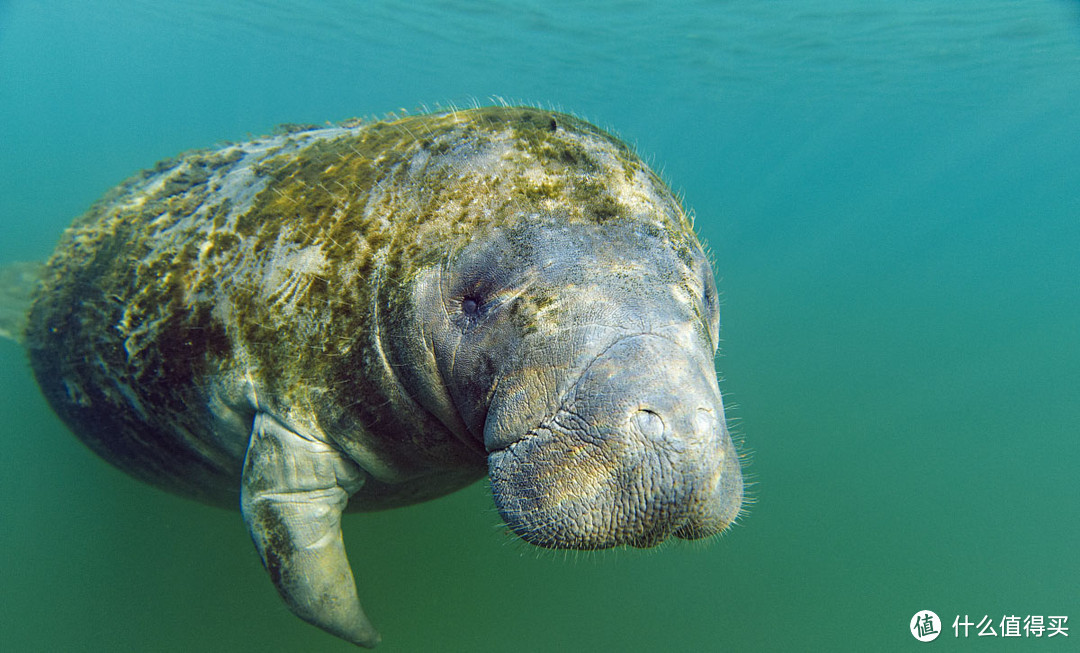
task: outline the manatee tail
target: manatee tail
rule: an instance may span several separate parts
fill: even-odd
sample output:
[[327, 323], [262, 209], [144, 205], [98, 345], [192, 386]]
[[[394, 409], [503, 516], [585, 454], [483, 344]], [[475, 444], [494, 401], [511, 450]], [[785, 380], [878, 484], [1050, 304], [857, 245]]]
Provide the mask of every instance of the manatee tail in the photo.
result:
[[24, 340], [28, 312], [31, 304], [32, 296], [38, 285], [45, 265], [37, 262], [16, 262], [0, 266], [0, 338], [7, 338], [22, 344]]

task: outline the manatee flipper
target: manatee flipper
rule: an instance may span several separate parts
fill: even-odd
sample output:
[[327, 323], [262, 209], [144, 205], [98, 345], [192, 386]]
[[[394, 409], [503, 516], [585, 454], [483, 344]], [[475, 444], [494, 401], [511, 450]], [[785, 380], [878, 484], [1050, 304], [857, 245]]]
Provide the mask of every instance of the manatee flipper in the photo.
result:
[[299, 435], [265, 413], [258, 413], [255, 419], [243, 469], [241, 509], [246, 524], [267, 570], [284, 601], [296, 615], [332, 634], [364, 647], [374, 647], [381, 638], [363, 612], [357, 594], [353, 575], [347, 559], [339, 520], [349, 498], [363, 483], [363, 475], [359, 468], [328, 444]]

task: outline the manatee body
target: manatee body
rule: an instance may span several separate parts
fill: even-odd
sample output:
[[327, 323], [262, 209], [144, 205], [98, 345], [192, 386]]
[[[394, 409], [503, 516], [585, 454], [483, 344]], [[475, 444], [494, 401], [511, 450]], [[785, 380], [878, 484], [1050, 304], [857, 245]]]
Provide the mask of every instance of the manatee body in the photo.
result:
[[372, 647], [379, 639], [361, 608], [341, 538], [340, 514], [409, 504], [450, 493], [489, 473], [496, 506], [509, 527], [530, 543], [552, 548], [648, 547], [672, 535], [690, 540], [719, 533], [737, 517], [742, 499], [740, 464], [728, 432], [714, 367], [719, 321], [713, 273], [687, 217], [669, 189], [621, 141], [574, 117], [528, 108], [480, 108], [377, 122], [304, 129], [183, 155], [120, 184], [68, 229], [45, 270], [28, 317], [25, 339], [35, 376], [53, 408], [92, 450], [135, 477], [169, 491], [218, 505], [239, 506], [268, 572], [287, 605], [300, 617], [353, 643]]

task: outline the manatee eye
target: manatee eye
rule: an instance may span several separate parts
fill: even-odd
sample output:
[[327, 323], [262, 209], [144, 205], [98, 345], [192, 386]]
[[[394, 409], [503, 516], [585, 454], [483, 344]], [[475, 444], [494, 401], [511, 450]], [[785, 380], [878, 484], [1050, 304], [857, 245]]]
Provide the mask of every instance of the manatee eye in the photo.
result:
[[467, 316], [474, 317], [478, 315], [480, 307], [480, 302], [478, 298], [471, 296], [467, 296], [462, 299], [461, 304], [461, 311]]

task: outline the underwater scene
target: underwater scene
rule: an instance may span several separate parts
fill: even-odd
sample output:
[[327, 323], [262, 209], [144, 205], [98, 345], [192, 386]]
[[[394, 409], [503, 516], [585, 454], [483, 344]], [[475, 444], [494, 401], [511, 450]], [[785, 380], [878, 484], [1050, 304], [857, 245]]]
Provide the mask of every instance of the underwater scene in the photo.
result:
[[[66, 227], [118, 183], [180, 153], [280, 133], [283, 124], [320, 126], [488, 106], [529, 106], [577, 116], [625, 141], [671, 187], [691, 217], [715, 274], [720, 316], [718, 382], [746, 484], [737, 522], [717, 537], [591, 552], [543, 549], [524, 542], [502, 519], [487, 478], [441, 498], [390, 510], [344, 515], [342, 530], [363, 608], [382, 636], [378, 651], [713, 651], [1074, 650], [1080, 633], [1080, 77], [1080, 3], [1074, 0], [752, 1], [640, 1], [297, 0], [36, 2], [0, 0], [0, 267], [48, 259]], [[360, 651], [294, 616], [275, 590], [239, 512], [182, 498], [134, 479], [89, 451], [50, 409], [19, 343], [0, 338], [0, 651]]]

